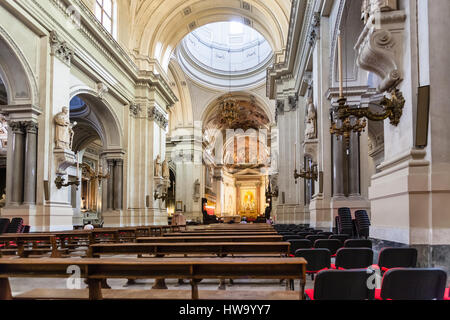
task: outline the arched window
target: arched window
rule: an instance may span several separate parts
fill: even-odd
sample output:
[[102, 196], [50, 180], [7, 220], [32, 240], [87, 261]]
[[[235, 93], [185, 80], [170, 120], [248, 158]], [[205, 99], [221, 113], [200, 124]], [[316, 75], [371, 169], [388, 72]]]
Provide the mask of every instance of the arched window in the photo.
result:
[[96, 0], [95, 13], [95, 14], [97, 18], [106, 29], [114, 36], [115, 36], [115, 5], [114, 0]]

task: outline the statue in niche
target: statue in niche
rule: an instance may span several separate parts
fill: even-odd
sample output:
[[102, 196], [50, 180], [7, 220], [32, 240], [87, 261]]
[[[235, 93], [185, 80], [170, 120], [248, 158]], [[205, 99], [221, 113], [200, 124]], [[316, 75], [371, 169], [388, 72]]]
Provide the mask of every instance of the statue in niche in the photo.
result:
[[6, 203], [6, 194], [3, 194], [1, 199], [0, 200], [0, 208], [1, 208], [5, 207]]
[[154, 176], [156, 177], [160, 177], [161, 175], [161, 159], [160, 155], [158, 155], [155, 160], [154, 169]]
[[164, 160], [162, 164], [162, 175], [164, 179], [169, 180], [170, 178], [170, 173], [169, 169], [168, 162], [167, 160]]
[[317, 117], [314, 105], [312, 99], [313, 98], [308, 98], [307, 113], [306, 119], [305, 138], [309, 140], [310, 139], [315, 139], [316, 137], [316, 119]]
[[200, 184], [199, 179], [197, 179], [194, 184], [194, 197], [196, 197], [196, 198], [200, 196]]
[[70, 122], [69, 107], [63, 107], [61, 112], [55, 115], [54, 119], [56, 126], [55, 138], [56, 148], [66, 150], [72, 150], [73, 138], [74, 134], [73, 127], [77, 125], [76, 121], [72, 123]]

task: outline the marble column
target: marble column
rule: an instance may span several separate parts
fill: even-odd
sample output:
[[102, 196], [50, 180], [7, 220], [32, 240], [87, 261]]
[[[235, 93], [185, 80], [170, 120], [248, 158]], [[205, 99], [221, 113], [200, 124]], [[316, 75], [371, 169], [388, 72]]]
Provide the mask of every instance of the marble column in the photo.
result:
[[108, 166], [109, 178], [107, 184], [107, 209], [111, 211], [114, 207], [114, 192], [113, 194], [114, 186], [114, 179], [115, 175], [114, 168], [114, 160], [108, 159], [107, 162]]
[[341, 137], [337, 138], [334, 134], [332, 138], [333, 148], [333, 197], [345, 197], [344, 178], [344, 143], [345, 143]]
[[12, 130], [13, 137], [12, 146], [12, 157], [13, 155], [12, 168], [11, 173], [13, 178], [12, 181], [11, 200], [10, 204], [15, 205], [19, 205], [23, 203], [24, 171], [24, 147], [25, 133], [23, 129], [22, 123], [18, 122], [12, 122], [8, 125]]
[[37, 133], [38, 127], [37, 123], [31, 121], [26, 124], [26, 135], [25, 158], [24, 187], [24, 204], [31, 205], [36, 204], [36, 181], [37, 159]]
[[119, 159], [115, 160], [114, 173], [114, 209], [117, 210], [121, 210], [123, 205], [122, 206], [122, 202], [123, 194], [122, 196], [123, 184], [123, 160]]
[[349, 197], [360, 197], [361, 194], [360, 189], [360, 160], [359, 153], [360, 155], [359, 140], [360, 138], [358, 133], [352, 132], [350, 138], [350, 151], [348, 157], [348, 162], [349, 166], [348, 169], [349, 193]]

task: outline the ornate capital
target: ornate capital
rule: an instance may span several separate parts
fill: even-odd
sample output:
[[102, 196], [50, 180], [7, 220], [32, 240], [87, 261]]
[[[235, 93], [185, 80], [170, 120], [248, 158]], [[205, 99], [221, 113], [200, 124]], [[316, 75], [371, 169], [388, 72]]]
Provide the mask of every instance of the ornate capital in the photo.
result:
[[132, 103], [131, 105], [130, 103], [129, 109], [132, 116], [135, 117], [139, 116], [140, 110], [141, 112], [141, 108], [140, 104], [136, 103]]
[[148, 119], [154, 121], [159, 124], [161, 128], [166, 129], [168, 124], [168, 121], [163, 113], [162, 113], [155, 107], [149, 107], [148, 112]]
[[71, 63], [71, 59], [72, 59], [74, 55], [74, 51], [70, 48], [68, 44], [59, 37], [56, 31], [51, 31], [50, 36], [51, 55], [55, 56], [61, 60], [70, 67]]
[[17, 121], [9, 121], [8, 123], [8, 127], [11, 129], [12, 133], [17, 134], [24, 134], [24, 129], [23, 122]]
[[318, 37], [320, 28], [320, 12], [315, 12], [313, 16], [308, 35], [308, 39], [311, 46], [314, 46]]
[[24, 122], [24, 127], [25, 125], [26, 131], [27, 133], [36, 134], [38, 129], [38, 124], [36, 122], [32, 121], [27, 121], [29, 122]]

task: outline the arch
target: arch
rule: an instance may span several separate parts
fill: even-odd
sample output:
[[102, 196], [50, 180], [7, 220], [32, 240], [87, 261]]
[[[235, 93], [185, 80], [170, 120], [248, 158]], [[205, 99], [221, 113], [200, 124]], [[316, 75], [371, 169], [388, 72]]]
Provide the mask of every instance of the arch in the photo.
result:
[[264, 1], [256, 0], [248, 0], [247, 3], [251, 6], [250, 10], [241, 7], [240, 2], [224, 0], [219, 7], [215, 1], [208, 2], [197, 0], [184, 1], [182, 5], [179, 1], [172, 1], [168, 4], [161, 5], [160, 0], [154, 0], [143, 3], [135, 19], [137, 26], [134, 31], [131, 45], [138, 48], [141, 54], [157, 59], [161, 64], [164, 70], [167, 70], [170, 57], [178, 44], [187, 34], [198, 27], [214, 22], [227, 21], [238, 19], [245, 22], [261, 33], [269, 42], [275, 51], [280, 51], [284, 48], [287, 37], [290, 5], [287, 0], [272, 0], [270, 8]]
[[[269, 105], [266, 99], [263, 98], [254, 92], [238, 91], [232, 93], [233, 97], [238, 100], [251, 101], [253, 97], [256, 104], [264, 111], [269, 120], [269, 124], [274, 122], [274, 115], [272, 111], [273, 107]], [[220, 93], [215, 96], [208, 101], [207, 106], [203, 111], [201, 118], [202, 123], [206, 123], [209, 118], [214, 111], [218, 104], [220, 100], [224, 97], [224, 93]]]
[[38, 88], [35, 76], [25, 56], [17, 44], [12, 39], [4, 29], [0, 25], [0, 76], [2, 79], [7, 93], [8, 101], [8, 105], [27, 105], [25, 104], [34, 105], [38, 104]]
[[90, 88], [80, 88], [70, 93], [70, 101], [77, 96], [81, 98], [86, 103], [87, 108], [77, 111], [74, 115], [71, 110], [71, 118], [76, 119], [81, 119], [81, 124], [90, 126], [96, 132], [103, 143], [105, 150], [121, 148], [123, 147], [123, 136], [120, 122], [111, 105], [105, 98], [101, 99], [98, 97], [96, 92]]

